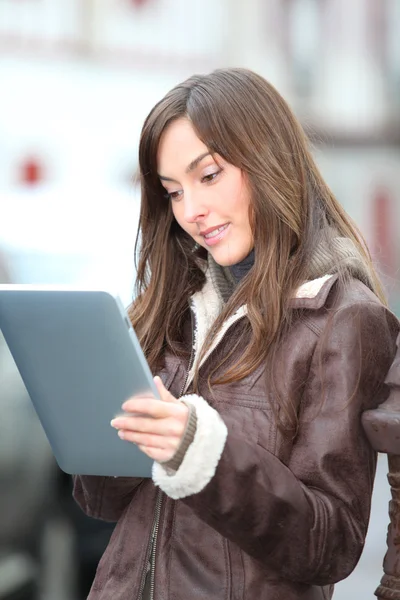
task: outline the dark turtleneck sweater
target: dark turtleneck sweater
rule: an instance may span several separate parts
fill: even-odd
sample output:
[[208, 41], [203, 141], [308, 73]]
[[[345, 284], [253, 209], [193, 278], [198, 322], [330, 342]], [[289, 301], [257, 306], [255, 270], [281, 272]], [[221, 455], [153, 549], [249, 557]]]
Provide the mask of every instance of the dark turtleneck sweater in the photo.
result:
[[254, 264], [254, 259], [255, 257], [254, 248], [247, 257], [246, 257], [240, 262], [236, 264], [229, 267], [230, 272], [235, 280], [236, 284], [239, 283], [242, 278], [246, 275]]

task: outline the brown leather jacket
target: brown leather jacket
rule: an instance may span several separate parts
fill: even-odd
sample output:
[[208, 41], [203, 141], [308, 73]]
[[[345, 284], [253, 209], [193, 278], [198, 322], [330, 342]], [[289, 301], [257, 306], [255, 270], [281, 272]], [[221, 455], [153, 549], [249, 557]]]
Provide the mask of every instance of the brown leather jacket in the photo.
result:
[[[101, 559], [89, 600], [140, 600], [150, 553], [153, 557], [151, 598], [159, 600], [326, 600], [332, 597], [334, 583], [348, 576], [360, 558], [368, 525], [376, 457], [363, 432], [360, 414], [384, 401], [388, 392], [383, 382], [395, 354], [398, 321], [361, 282], [353, 279], [343, 292], [334, 275], [303, 285], [293, 302], [296, 317], [281, 349], [276, 376], [278, 390], [267, 384], [262, 367], [240, 382], [216, 387], [211, 395], [207, 386], [207, 376], [215, 360], [231, 348], [233, 338], [240, 333], [245, 311], [238, 311], [200, 369], [199, 396], [185, 396], [196, 404], [197, 426], [195, 437], [177, 473], [155, 464], [152, 480], [76, 476], [74, 496], [85, 512], [93, 517], [118, 522], [107, 550]], [[277, 428], [272, 406], [278, 393], [295, 403], [300, 424], [296, 437], [292, 440]], [[188, 364], [168, 353], [160, 377], [175, 396], [180, 396], [188, 373]], [[197, 310], [197, 336], [201, 336], [201, 312]], [[208, 306], [211, 302], [205, 291], [202, 298]], [[332, 327], [326, 336], [328, 318]]]

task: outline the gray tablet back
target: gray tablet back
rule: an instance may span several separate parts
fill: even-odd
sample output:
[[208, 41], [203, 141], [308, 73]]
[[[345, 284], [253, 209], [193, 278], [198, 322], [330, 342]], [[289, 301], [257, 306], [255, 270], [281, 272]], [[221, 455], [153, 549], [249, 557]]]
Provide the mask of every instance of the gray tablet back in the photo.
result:
[[110, 426], [110, 420], [122, 412], [121, 404], [132, 395], [143, 392], [157, 394], [149, 368], [136, 337], [119, 299], [104, 291], [90, 291], [34, 289], [30, 286], [0, 286], [0, 326], [49, 441], [60, 468], [69, 474], [150, 477], [152, 461], [133, 444], [120, 439], [115, 429]]

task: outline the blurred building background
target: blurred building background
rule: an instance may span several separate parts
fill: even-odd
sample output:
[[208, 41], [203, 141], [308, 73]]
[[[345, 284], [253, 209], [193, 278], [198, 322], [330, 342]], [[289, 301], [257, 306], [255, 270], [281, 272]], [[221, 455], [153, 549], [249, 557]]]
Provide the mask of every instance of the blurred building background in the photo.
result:
[[[99, 283], [117, 289], [126, 305], [130, 302], [134, 277], [133, 253], [140, 197], [134, 179], [139, 133], [143, 120], [152, 106], [169, 88], [195, 72], [206, 72], [221, 66], [247, 66], [263, 74], [288, 99], [311, 138], [318, 163], [333, 191], [363, 232], [383, 276], [392, 307], [400, 316], [400, 104], [400, 0], [204, 0], [200, 3], [183, 0], [0, 0], [0, 251], [4, 265], [1, 277], [14, 282], [57, 283]], [[57, 600], [81, 600], [92, 570], [78, 578], [76, 565], [96, 562], [110, 532], [81, 518], [68, 503], [70, 484], [44, 456], [49, 452], [39, 430], [31, 447], [19, 456], [21, 469], [16, 467], [18, 444], [11, 432], [16, 396], [26, 408], [26, 419], [35, 419], [6, 348], [2, 348], [0, 371], [0, 407], [8, 407], [10, 421], [3, 420], [0, 432], [0, 600], [13, 585], [9, 572], [32, 578], [40, 558], [42, 598]], [[371, 598], [380, 577], [385, 541], [389, 492], [385, 479], [385, 458], [380, 458], [371, 525], [366, 551], [355, 573], [337, 587], [336, 600]], [[10, 508], [20, 496], [33, 499], [24, 515], [34, 540], [41, 540], [33, 563], [17, 552], [24, 546], [7, 533], [11, 518], [23, 522]], [[36, 476], [28, 478], [23, 469], [27, 453], [38, 458]], [[39, 489], [49, 501], [46, 505], [38, 494]], [[5, 488], [12, 500], [5, 502]]]

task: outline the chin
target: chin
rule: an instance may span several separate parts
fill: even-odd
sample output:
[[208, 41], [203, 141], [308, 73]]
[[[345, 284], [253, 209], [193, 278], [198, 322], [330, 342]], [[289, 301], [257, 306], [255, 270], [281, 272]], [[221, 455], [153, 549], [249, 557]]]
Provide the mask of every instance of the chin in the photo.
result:
[[221, 251], [221, 252], [216, 251], [211, 253], [212, 256], [216, 263], [223, 267], [229, 267], [234, 265], [240, 262], [246, 258], [250, 254], [251, 250], [246, 250], [246, 251], [232, 255], [230, 252], [229, 256], [226, 252]]

